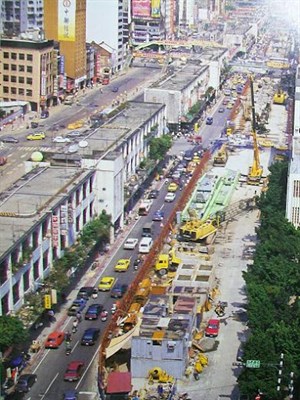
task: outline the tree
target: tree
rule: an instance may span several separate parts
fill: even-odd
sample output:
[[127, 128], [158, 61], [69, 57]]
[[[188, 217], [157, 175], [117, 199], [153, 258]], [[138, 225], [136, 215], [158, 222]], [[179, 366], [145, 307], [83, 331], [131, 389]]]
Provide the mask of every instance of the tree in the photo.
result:
[[163, 160], [167, 152], [170, 148], [172, 144], [172, 137], [169, 135], [163, 135], [162, 137], [156, 138], [152, 138], [150, 141], [150, 147], [149, 158], [156, 161], [160, 161]]
[[0, 316], [0, 351], [3, 352], [8, 348], [15, 345], [22, 343], [26, 341], [28, 337], [28, 333], [24, 328], [22, 321], [15, 317], [7, 316]]

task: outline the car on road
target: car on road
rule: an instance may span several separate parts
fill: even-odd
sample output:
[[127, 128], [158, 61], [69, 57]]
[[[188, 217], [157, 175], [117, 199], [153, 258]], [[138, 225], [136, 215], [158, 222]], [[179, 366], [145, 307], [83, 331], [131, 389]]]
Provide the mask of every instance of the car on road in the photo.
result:
[[5, 137], [0, 137], [0, 141], [4, 143], [18, 143], [19, 141], [18, 139], [12, 136], [3, 136]]
[[81, 345], [88, 346], [94, 345], [98, 339], [98, 338], [100, 334], [100, 329], [96, 328], [89, 328], [85, 330], [81, 340]]
[[154, 214], [152, 218], [152, 221], [162, 221], [164, 217], [164, 212], [161, 210], [157, 210]]
[[241, 362], [242, 360], [243, 362], [244, 354], [244, 345], [245, 344], [241, 343], [238, 348], [236, 358], [236, 360]]
[[68, 137], [66, 138], [76, 138], [82, 136], [82, 133], [79, 131], [73, 130], [75, 131], [68, 132], [66, 136]]
[[173, 202], [175, 200], [176, 196], [176, 194], [171, 192], [168, 192], [166, 196], [165, 197], [164, 201], [167, 202]]
[[117, 272], [123, 272], [127, 271], [130, 265], [130, 259], [120, 259], [115, 266], [114, 269]]
[[109, 276], [105, 276], [103, 277], [102, 277], [99, 283], [98, 287], [99, 291], [107, 291], [111, 290], [114, 284], [116, 279], [113, 277]]
[[207, 117], [206, 120], [206, 125], [212, 125], [213, 123], [213, 117]]
[[61, 136], [57, 136], [51, 140], [55, 143], [67, 143], [71, 142], [70, 138], [65, 137]]
[[157, 190], [151, 190], [148, 196], [148, 199], [156, 199], [158, 196], [159, 195], [159, 191]]
[[178, 186], [175, 182], [171, 182], [169, 185], [167, 190], [169, 191], [167, 192], [176, 192], [178, 188]]
[[73, 361], [68, 364], [65, 374], [64, 372], [64, 380], [67, 381], [71, 382], [79, 380], [83, 372], [84, 366], [84, 362], [82, 361]]
[[78, 400], [78, 392], [77, 394], [76, 390], [67, 390], [69, 391], [65, 391], [63, 395], [63, 400]]
[[7, 157], [3, 156], [0, 156], [0, 166], [2, 166], [6, 164], [7, 162]]
[[45, 348], [49, 348], [56, 349], [63, 343], [65, 337], [65, 333], [60, 331], [55, 331], [51, 333], [50, 333], [47, 338], [45, 342]]
[[44, 137], [46, 137], [44, 132], [41, 132], [37, 133], [32, 133], [28, 135], [27, 135], [26, 139], [31, 141], [36, 140], [41, 140], [46, 138]]
[[77, 312], [82, 312], [86, 305], [86, 299], [82, 298], [78, 299], [75, 299], [70, 307], [67, 312], [68, 316], [76, 316]]
[[127, 239], [124, 244], [123, 247], [123, 249], [128, 250], [134, 250], [136, 247], [138, 243], [138, 239], [136, 238], [127, 238]]
[[118, 92], [119, 88], [117, 86], [113, 86], [115, 87], [112, 87], [111, 91], [114, 92]]
[[20, 376], [18, 380], [15, 388], [16, 392], [21, 393], [25, 393], [29, 392], [29, 391], [33, 385], [37, 380], [37, 375], [33, 374], [24, 374]]
[[85, 320], [94, 320], [98, 319], [98, 318], [100, 314], [103, 309], [103, 305], [101, 304], [91, 304], [88, 308], [85, 314]]
[[205, 336], [210, 337], [217, 337], [219, 333], [220, 323], [221, 322], [217, 319], [210, 319], [208, 322], [208, 324], [205, 330]]
[[94, 287], [90, 286], [83, 286], [85, 287], [81, 287], [79, 291], [78, 290], [77, 298], [83, 298], [87, 300], [91, 297], [93, 293]]
[[233, 107], [234, 106], [230, 103], [227, 104], [227, 109], [232, 109]]
[[126, 292], [128, 288], [128, 285], [126, 284], [119, 284], [117, 283], [113, 288], [111, 291], [110, 296], [113, 298], [122, 298], [123, 296]]
[[218, 110], [219, 113], [224, 113], [225, 112], [225, 108], [224, 107], [220, 107]]

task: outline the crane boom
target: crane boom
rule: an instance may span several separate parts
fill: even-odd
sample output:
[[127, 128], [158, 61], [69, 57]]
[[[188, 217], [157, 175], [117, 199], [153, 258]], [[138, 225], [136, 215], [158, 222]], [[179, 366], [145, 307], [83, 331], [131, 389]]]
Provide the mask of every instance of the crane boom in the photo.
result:
[[253, 147], [254, 153], [253, 157], [253, 161], [252, 165], [249, 169], [248, 178], [247, 183], [251, 185], [259, 185], [262, 176], [263, 170], [261, 164], [260, 166], [260, 161], [256, 129], [256, 123], [255, 106], [254, 95], [253, 78], [254, 77], [250, 76], [250, 83], [251, 99], [252, 121], [252, 125]]

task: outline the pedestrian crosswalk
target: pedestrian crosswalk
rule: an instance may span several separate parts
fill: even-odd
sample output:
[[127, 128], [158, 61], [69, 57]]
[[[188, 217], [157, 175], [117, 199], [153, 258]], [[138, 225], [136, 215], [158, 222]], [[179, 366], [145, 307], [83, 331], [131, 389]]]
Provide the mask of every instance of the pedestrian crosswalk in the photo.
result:
[[27, 146], [18, 146], [18, 150], [33, 151], [37, 151], [46, 152], [53, 151], [53, 147], [43, 147]]

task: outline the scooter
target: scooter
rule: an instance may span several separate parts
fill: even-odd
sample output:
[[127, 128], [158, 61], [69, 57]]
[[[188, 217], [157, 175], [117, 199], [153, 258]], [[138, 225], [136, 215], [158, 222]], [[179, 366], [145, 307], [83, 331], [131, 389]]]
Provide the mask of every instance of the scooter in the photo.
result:
[[111, 308], [111, 314], [115, 314], [115, 313], [117, 310], [117, 305], [114, 303]]
[[104, 309], [101, 313], [101, 321], [104, 322], [107, 320], [108, 316], [108, 312], [105, 310]]
[[93, 299], [97, 299], [98, 297], [98, 289], [96, 288], [94, 288], [92, 293], [92, 297]]
[[135, 271], [138, 270], [139, 266], [141, 262], [141, 260], [142, 259], [138, 258], [134, 261], [133, 268]]
[[69, 345], [67, 345], [65, 351], [65, 353], [67, 356], [71, 354], [72, 350], [71, 346]]

